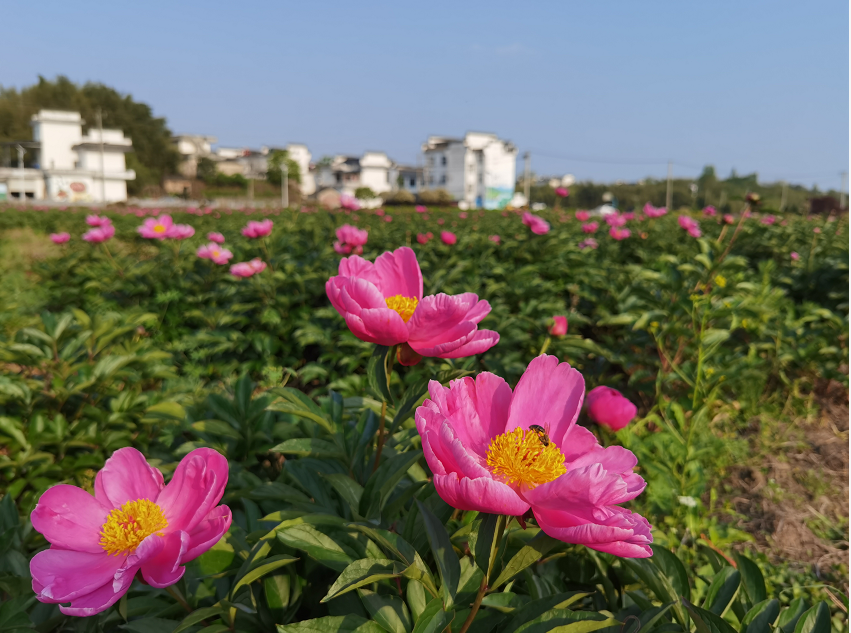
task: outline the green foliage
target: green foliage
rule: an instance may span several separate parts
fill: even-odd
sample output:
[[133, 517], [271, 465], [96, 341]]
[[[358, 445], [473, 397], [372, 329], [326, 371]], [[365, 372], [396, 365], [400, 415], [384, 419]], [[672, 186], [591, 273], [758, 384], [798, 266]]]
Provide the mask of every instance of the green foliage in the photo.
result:
[[367, 187], [359, 187], [355, 189], [354, 195], [356, 199], [369, 200], [376, 198], [377, 196], [371, 188]]
[[280, 186], [282, 182], [281, 166], [285, 163], [287, 167], [287, 176], [289, 181], [297, 184], [301, 184], [301, 173], [298, 164], [290, 158], [287, 150], [275, 150], [270, 153], [267, 166], [266, 179], [269, 183]]

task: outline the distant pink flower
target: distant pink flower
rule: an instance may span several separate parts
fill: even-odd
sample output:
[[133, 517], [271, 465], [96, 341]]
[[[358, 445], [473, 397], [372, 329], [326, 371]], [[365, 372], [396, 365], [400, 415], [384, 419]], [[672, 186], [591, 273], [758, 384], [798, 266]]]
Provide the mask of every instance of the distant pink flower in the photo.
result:
[[164, 214], [154, 218], [149, 218], [145, 220], [142, 226], [137, 227], [137, 232], [143, 237], [147, 239], [156, 239], [163, 240], [168, 237], [168, 233], [173, 225], [173, 221], [170, 215]]
[[457, 237], [454, 233], [447, 231], [443, 231], [440, 233], [440, 237], [444, 244], [450, 245], [454, 245], [457, 241]]
[[110, 224], [91, 229], [82, 236], [82, 240], [92, 243], [102, 243], [112, 238], [115, 233], [115, 229], [113, 225]]
[[678, 222], [681, 228], [687, 231], [690, 236], [696, 238], [701, 237], [701, 231], [698, 222], [689, 216], [682, 215], [678, 217]]
[[717, 212], [714, 206], [708, 205], [703, 210], [703, 214], [708, 217], [716, 216]]
[[650, 204], [651, 203], [646, 203], [643, 210], [644, 214], [649, 218], [656, 218], [664, 216], [667, 212], [667, 209], [665, 207], [657, 208]]
[[568, 322], [566, 316], [553, 316], [552, 318], [553, 322], [548, 329], [550, 335], [559, 337], [566, 335], [568, 328]]
[[393, 221], [393, 217], [389, 215], [387, 215], [384, 217], [384, 221], [387, 222], [391, 222]]
[[418, 243], [423, 245], [429, 242], [432, 236], [431, 232], [426, 234], [422, 233], [418, 233], [416, 238]]
[[219, 265], [227, 264], [233, 256], [232, 252], [224, 248], [213, 242], [209, 243], [209, 244], [199, 247], [197, 251], [197, 255], [199, 258], [208, 259]]
[[50, 234], [51, 241], [55, 244], [62, 244], [68, 242], [70, 239], [70, 234], [66, 232], [60, 233], [54, 233]]
[[773, 225], [776, 221], [776, 217], [772, 215], [767, 215], [763, 217], [762, 217], [760, 221], [762, 224], [767, 225]]
[[386, 213], [384, 209], [382, 208], [380, 208], [375, 211], [375, 214], [379, 216], [379, 217], [383, 217], [385, 214]]
[[730, 225], [734, 223], [735, 219], [733, 215], [731, 214], [724, 214], [723, 217], [723, 222], [726, 224]]
[[587, 238], [579, 242], [578, 246], [581, 251], [587, 248], [594, 249], [598, 248], [598, 242], [593, 238]]
[[127, 447], [115, 451], [95, 477], [93, 495], [79, 487], [63, 484], [55, 485], [42, 494], [30, 518], [33, 528], [44, 536], [51, 546], [35, 555], [30, 562], [33, 589], [39, 602], [59, 605], [60, 613], [73, 616], [91, 616], [106, 610], [124, 596], [138, 572], [147, 586], [165, 588], [179, 581], [185, 572], [185, 564], [203, 554], [219, 541], [231, 525], [231, 511], [227, 506], [218, 504], [224, 493], [228, 478], [228, 461], [211, 448], [196, 448], [182, 459], [167, 486], [161, 472], [150, 465], [138, 450]]
[[561, 198], [568, 197], [569, 193], [568, 189], [563, 187], [557, 187], [555, 190], [556, 197], [557, 196]]
[[633, 212], [625, 212], [627, 213], [623, 213], [621, 217], [626, 221], [631, 221], [635, 219], [635, 213]]
[[608, 225], [612, 227], [621, 227], [626, 224], [627, 220], [624, 216], [616, 213], [612, 213], [605, 216], [605, 220]]
[[346, 224], [336, 229], [336, 234], [337, 240], [334, 244], [334, 250], [340, 254], [349, 254], [353, 253], [360, 254], [363, 252], [363, 246], [368, 242], [368, 232], [355, 226]]
[[452, 296], [444, 294], [423, 297], [423, 277], [414, 251], [406, 246], [391, 252], [385, 252], [373, 263], [355, 255], [341, 260], [338, 275], [330, 278], [326, 284], [326, 292], [330, 301], [355, 336], [366, 342], [389, 346], [404, 344], [399, 351], [399, 361], [406, 365], [416, 364], [421, 357], [462, 358], [485, 352], [499, 341], [499, 334], [488, 330], [478, 330], [477, 325], [490, 311], [490, 305], [471, 292]]
[[193, 236], [195, 232], [194, 228], [189, 225], [181, 224], [172, 224], [165, 236], [168, 238], [180, 240], [187, 239]]
[[490, 235], [488, 239], [492, 242], [496, 244], [500, 244], [501, 240], [500, 236], [498, 235]]
[[417, 205], [414, 210], [418, 213], [426, 213], [427, 211], [427, 207], [423, 205]]
[[590, 391], [586, 397], [586, 404], [589, 416], [595, 421], [615, 431], [622, 429], [636, 416], [637, 412], [636, 406], [615, 389], [604, 386], [598, 386]]
[[219, 244], [225, 243], [225, 238], [221, 233], [215, 232], [211, 232], [206, 236], [210, 241]]
[[340, 207], [345, 210], [354, 211], [360, 209], [360, 205], [357, 199], [352, 196], [343, 193], [340, 197]]
[[458, 216], [461, 219], [467, 219], [468, 215], [467, 212], [463, 212], [463, 211], [459, 213]]
[[444, 218], [438, 218], [437, 223], [439, 225], [443, 225], [445, 222]]
[[273, 223], [271, 219], [266, 219], [260, 222], [254, 221], [249, 221], [247, 225], [242, 230], [242, 234], [246, 237], [254, 239], [269, 236], [273, 228]]
[[796, 252], [791, 252], [790, 255], [791, 259], [795, 261], [799, 260], [800, 259], [800, 255]]
[[585, 222], [590, 218], [590, 214], [589, 212], [584, 210], [580, 210], [575, 213], [575, 216], [577, 220], [581, 222]]
[[590, 222], [582, 225], [582, 229], [584, 233], [594, 233], [598, 230], [599, 226], [599, 222]]
[[550, 229], [550, 224], [540, 217], [529, 212], [523, 212], [522, 219], [523, 224], [529, 227], [532, 232], [538, 235], [542, 235], [548, 233]]
[[823, 230], [819, 227], [814, 227], [813, 232], [817, 234], [820, 234], [822, 231]]
[[86, 224], [93, 227], [99, 227], [111, 224], [111, 219], [107, 217], [95, 214], [93, 215], [88, 215], [86, 218]]
[[630, 230], [618, 227], [611, 227], [609, 231], [609, 236], [616, 240], [619, 241], [629, 238], [631, 234]]
[[256, 258], [248, 262], [243, 262], [235, 264], [230, 267], [230, 273], [235, 276], [245, 278], [250, 277], [265, 270], [267, 265], [258, 258]]
[[[519, 517], [531, 510], [540, 529], [553, 538], [623, 557], [651, 557], [652, 528], [644, 517], [618, 506], [640, 495], [646, 482], [632, 470], [638, 463], [633, 453], [619, 446], [601, 447], [592, 433], [577, 423], [585, 389], [583, 376], [567, 363], [558, 363], [557, 357], [542, 355], [531, 361], [513, 392], [505, 380], [488, 372], [451, 381], [448, 388], [435, 381], [429, 382], [429, 397], [415, 412], [416, 425], [437, 492], [446, 503], [458, 509]], [[549, 440], [545, 443], [534, 426], [543, 428]]]

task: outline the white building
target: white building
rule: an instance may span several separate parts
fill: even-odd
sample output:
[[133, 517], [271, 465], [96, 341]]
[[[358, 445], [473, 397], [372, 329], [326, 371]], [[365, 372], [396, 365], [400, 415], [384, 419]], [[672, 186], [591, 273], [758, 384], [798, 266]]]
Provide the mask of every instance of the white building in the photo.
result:
[[306, 145], [294, 143], [285, 146], [290, 159], [297, 163], [299, 167], [301, 182], [301, 190], [302, 194], [308, 196], [316, 192], [316, 184], [314, 179], [314, 175], [311, 171], [311, 160], [312, 156]]
[[[18, 153], [18, 167], [9, 165], [0, 168], [0, 182], [5, 184], [11, 198], [46, 199], [61, 201], [114, 202], [127, 200], [127, 181], [135, 179], [135, 171], [126, 169], [125, 154], [132, 151], [132, 141], [124, 137], [122, 130], [108, 129], [91, 129], [83, 136], [84, 122], [78, 112], [42, 110], [32, 117], [33, 141], [5, 144]], [[28, 149], [32, 158], [30, 167], [24, 167], [24, 153]]]
[[468, 132], [463, 139], [438, 136], [431, 136], [422, 146], [425, 164], [424, 171], [425, 187], [429, 189], [445, 189], [459, 202], [463, 201], [470, 207], [493, 209], [504, 208], [510, 201], [515, 190], [517, 148], [510, 142], [498, 138], [495, 134], [488, 133]]
[[197, 177], [197, 171], [198, 161], [202, 158], [209, 158], [213, 154], [212, 145], [217, 142], [217, 138], [213, 136], [183, 134], [172, 137], [172, 142], [181, 158], [178, 168], [179, 173], [187, 178], [193, 178]]
[[354, 195], [355, 190], [361, 187], [367, 187], [377, 194], [385, 193], [394, 189], [391, 177], [392, 162], [384, 152], [368, 151], [361, 157], [338, 155], [332, 158], [330, 162], [317, 165], [315, 169], [315, 185], [317, 189], [332, 188], [344, 194]]

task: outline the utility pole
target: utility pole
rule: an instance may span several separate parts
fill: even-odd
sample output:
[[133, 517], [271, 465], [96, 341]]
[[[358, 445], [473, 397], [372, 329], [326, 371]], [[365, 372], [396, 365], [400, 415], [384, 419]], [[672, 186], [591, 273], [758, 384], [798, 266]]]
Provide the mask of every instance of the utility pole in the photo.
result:
[[531, 176], [530, 172], [531, 160], [530, 154], [528, 151], [524, 153], [524, 192], [527, 202], [527, 207], [531, 209]]
[[787, 189], [788, 185], [785, 179], [782, 184], [782, 189], [781, 200], [779, 210], [781, 212], [783, 211], [786, 205], [787, 195]]
[[672, 212], [672, 197], [673, 193], [672, 188], [673, 168], [673, 164], [670, 160], [668, 163], [667, 180], [666, 205], [668, 212]]
[[848, 173], [845, 171], [841, 172], [840, 197], [840, 209], [845, 208], [846, 202], [846, 188]]
[[104, 146], [104, 141], [102, 119], [102, 111], [99, 107], [96, 114], [99, 128], [100, 138], [100, 155], [102, 202], [106, 203], [105, 181]]
[[281, 202], [283, 208], [288, 208], [288, 167], [285, 160], [281, 164], [282, 189], [281, 196]]

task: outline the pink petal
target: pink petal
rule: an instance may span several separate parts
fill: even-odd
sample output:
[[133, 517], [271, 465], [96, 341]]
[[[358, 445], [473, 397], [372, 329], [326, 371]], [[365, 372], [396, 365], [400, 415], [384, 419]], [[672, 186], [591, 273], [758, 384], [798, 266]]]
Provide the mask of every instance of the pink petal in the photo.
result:
[[545, 533], [554, 538], [570, 543], [583, 544], [593, 549], [624, 557], [642, 558], [652, 556], [652, 551], [649, 546], [652, 541], [650, 526], [645, 518], [622, 508], [614, 507], [598, 510], [593, 515], [583, 508], [577, 512], [572, 508], [568, 511], [543, 509], [535, 507], [534, 512], [537, 523]]
[[[476, 329], [476, 323], [481, 320], [484, 308], [479, 304], [484, 303], [489, 312], [489, 303], [479, 302], [476, 294], [466, 293], [458, 295], [447, 295], [442, 293], [422, 298], [408, 324], [410, 335], [408, 341], [412, 348], [423, 356], [439, 356], [451, 352], [471, 340]], [[471, 312], [474, 320], [466, 317]]]
[[568, 508], [572, 510], [584, 508], [594, 508], [622, 503], [635, 497], [641, 490], [632, 494], [619, 472], [609, 472], [600, 464], [593, 465], [571, 470], [552, 481], [540, 485], [524, 493], [524, 498], [535, 508], [563, 509]]
[[343, 277], [356, 277], [367, 280], [372, 283], [378, 288], [380, 288], [381, 278], [373, 263], [357, 255], [353, 255], [347, 258], [342, 258], [339, 265], [339, 275]]
[[414, 251], [407, 247], [400, 247], [396, 251], [384, 253], [375, 260], [375, 268], [380, 277], [380, 285], [378, 286], [384, 297], [399, 295], [421, 299], [423, 295], [423, 278]]
[[183, 575], [186, 569], [182, 565], [182, 560], [188, 548], [190, 539], [187, 533], [182, 530], [170, 533], [161, 538], [162, 547], [158, 553], [141, 564], [141, 570], [144, 580], [150, 585], [157, 588], [163, 588], [175, 584]]
[[221, 499], [228, 479], [228, 462], [218, 451], [207, 448], [200, 448], [194, 450], [181, 460], [171, 480], [162, 491], [156, 501], [162, 510], [168, 522], [169, 531], [183, 530], [190, 531], [198, 524]]
[[559, 363], [555, 356], [542, 355], [532, 360], [515, 388], [510, 410], [506, 431], [511, 431], [518, 427], [528, 429], [531, 424], [543, 426], [558, 447], [566, 446], [565, 437], [578, 418], [582, 405], [585, 389], [583, 376], [567, 363]]
[[566, 464], [570, 467], [571, 463], [577, 460], [590, 451], [592, 451], [599, 447], [598, 441], [595, 435], [583, 426], [573, 424], [563, 438], [560, 448], [565, 457]]
[[444, 501], [454, 507], [462, 510], [521, 516], [529, 509], [529, 505], [518, 496], [516, 492], [504, 483], [488, 478], [469, 479], [460, 477], [455, 472], [445, 475], [434, 475], [433, 479], [437, 492]]
[[189, 543], [186, 551], [182, 556], [180, 564], [184, 564], [196, 558], [208, 550], [221, 539], [231, 526], [232, 516], [230, 508], [225, 505], [220, 505], [211, 510], [202, 522], [197, 525], [189, 535]]
[[115, 580], [86, 595], [79, 597], [72, 601], [70, 606], [59, 606], [59, 611], [65, 615], [84, 617], [91, 616], [106, 610], [118, 601], [128, 591], [136, 571], [123, 575], [121, 580]]
[[92, 592], [105, 585], [111, 586], [115, 573], [125, 562], [125, 556], [109, 556], [102, 550], [98, 553], [93, 553], [51, 548], [38, 553], [30, 560], [30, 569], [33, 580], [33, 587], [40, 601], [55, 604], [69, 601]]
[[74, 486], [60, 484], [50, 488], [41, 496], [36, 507], [31, 514], [31, 521], [34, 529], [43, 534], [49, 542], [59, 548], [95, 554], [105, 552], [100, 544], [100, 531], [111, 509], [83, 490]]
[[125, 502], [141, 499], [148, 499], [154, 502], [163, 488], [163, 476], [159, 470], [149, 465], [144, 455], [135, 448], [128, 447], [116, 450], [96, 476], [95, 487], [95, 498], [105, 505], [113, 508], [122, 506]]
[[361, 340], [382, 345], [394, 345], [408, 340], [408, 327], [397, 312], [388, 308], [386, 302], [376, 286], [362, 279], [350, 278], [340, 289], [339, 299], [342, 309], [341, 313], [344, 317], [349, 328]]
[[484, 352], [497, 344], [500, 338], [497, 332], [489, 330], [479, 330], [470, 338], [468, 338], [467, 342], [453, 350], [439, 355], [440, 358], [461, 358], [476, 355]]

